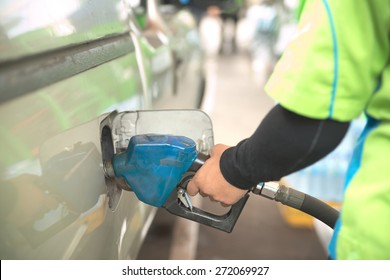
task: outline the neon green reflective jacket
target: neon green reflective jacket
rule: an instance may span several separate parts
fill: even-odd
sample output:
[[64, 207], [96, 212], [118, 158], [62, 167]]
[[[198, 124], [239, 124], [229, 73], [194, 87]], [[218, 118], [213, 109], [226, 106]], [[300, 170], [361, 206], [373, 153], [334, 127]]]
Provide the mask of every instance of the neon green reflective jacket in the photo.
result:
[[330, 246], [330, 253], [333, 258], [344, 259], [390, 259], [390, 174], [390, 100], [390, 0], [307, 0], [302, 8], [297, 36], [291, 42], [278, 63], [265, 89], [267, 93], [287, 109], [307, 117], [318, 119], [328, 118], [340, 121], [350, 121], [358, 117], [363, 113], [367, 114], [368, 122], [356, 148], [349, 170], [341, 216], [336, 227]]

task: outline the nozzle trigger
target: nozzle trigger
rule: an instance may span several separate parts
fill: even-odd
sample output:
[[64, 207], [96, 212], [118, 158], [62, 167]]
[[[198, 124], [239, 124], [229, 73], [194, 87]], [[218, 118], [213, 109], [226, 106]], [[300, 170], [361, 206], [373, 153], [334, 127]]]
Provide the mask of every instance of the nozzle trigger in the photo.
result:
[[178, 188], [177, 195], [178, 193], [178, 198], [183, 204], [186, 207], [192, 212], [193, 210], [193, 206], [189, 197], [187, 193], [184, 189], [180, 188]]

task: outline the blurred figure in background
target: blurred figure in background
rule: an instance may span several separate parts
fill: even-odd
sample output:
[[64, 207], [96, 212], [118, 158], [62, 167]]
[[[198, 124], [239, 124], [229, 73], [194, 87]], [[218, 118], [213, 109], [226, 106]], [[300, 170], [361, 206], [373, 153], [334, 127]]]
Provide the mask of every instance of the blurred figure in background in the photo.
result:
[[296, 32], [297, 19], [296, 12], [298, 4], [298, 0], [248, 0], [244, 10], [244, 15], [238, 22], [237, 27], [236, 44], [239, 52], [246, 54], [249, 56], [256, 83], [262, 88], [273, 71], [275, 65], [281, 56], [288, 43]]
[[201, 20], [199, 25], [199, 29], [201, 40], [202, 46], [204, 50], [206, 55], [212, 57], [218, 55], [220, 51], [222, 44], [223, 36], [222, 32], [223, 28], [223, 22], [220, 16], [221, 11], [218, 6], [211, 6], [207, 8], [207, 12]]
[[[218, 44], [218, 54], [225, 54], [234, 53], [236, 49], [236, 27], [240, 14], [245, 2], [244, 0], [216, 0], [212, 1], [205, 1], [208, 3], [208, 7], [204, 16], [200, 21], [200, 30], [207, 55], [216, 55], [215, 49]], [[208, 27], [212, 28], [209, 31]], [[219, 34], [216, 33], [218, 29]], [[207, 42], [209, 40], [212, 42]]]
[[237, 47], [236, 44], [236, 30], [238, 21], [240, 17], [240, 14], [245, 5], [246, 0], [226, 0], [221, 10], [221, 17], [223, 21], [223, 43], [221, 47], [220, 54], [226, 54], [235, 53]]
[[260, 3], [250, 6], [247, 11], [247, 19], [253, 27], [253, 37], [250, 46], [250, 54], [252, 61], [252, 65], [253, 71], [259, 75], [263, 79], [262, 84], [268, 79], [273, 70], [273, 67], [276, 62], [275, 46], [278, 40], [281, 22], [279, 9], [275, 0], [262, 0]]

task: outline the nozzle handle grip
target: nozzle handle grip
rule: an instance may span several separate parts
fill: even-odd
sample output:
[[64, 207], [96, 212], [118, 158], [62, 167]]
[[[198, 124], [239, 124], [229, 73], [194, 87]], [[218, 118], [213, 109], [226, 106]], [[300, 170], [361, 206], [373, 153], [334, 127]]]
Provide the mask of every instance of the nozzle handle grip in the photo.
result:
[[[169, 212], [173, 214], [193, 221], [205, 225], [221, 230], [225, 232], [230, 233], [233, 229], [249, 197], [249, 193], [248, 193], [231, 207], [227, 213], [220, 215], [213, 214], [195, 207], [192, 207], [192, 210], [184, 206], [177, 200], [177, 195], [174, 191], [167, 200], [164, 206], [167, 210]], [[198, 153], [197, 157], [194, 161], [187, 172], [183, 177], [180, 183], [180, 188], [186, 189], [188, 183], [199, 169], [202, 167], [206, 160], [208, 160], [210, 156], [202, 153]]]
[[195, 207], [193, 207], [192, 211], [184, 206], [180, 205], [180, 204], [177, 200], [177, 195], [173, 192], [169, 198], [164, 206], [167, 210], [169, 212], [173, 214], [199, 223], [205, 225], [221, 230], [228, 233], [232, 232], [233, 229], [249, 197], [249, 193], [247, 194], [237, 202], [233, 205], [227, 213], [222, 215], [218, 215], [207, 212]]
[[189, 169], [188, 172], [196, 172], [204, 165], [205, 161], [209, 159], [210, 157], [210, 155], [207, 155], [202, 153], [198, 153], [197, 157], [192, 164]]

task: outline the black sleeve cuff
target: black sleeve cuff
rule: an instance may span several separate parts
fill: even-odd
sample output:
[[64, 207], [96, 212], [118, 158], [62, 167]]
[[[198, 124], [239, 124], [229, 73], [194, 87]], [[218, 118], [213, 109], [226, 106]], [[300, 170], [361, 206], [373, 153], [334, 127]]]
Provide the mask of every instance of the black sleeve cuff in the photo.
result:
[[225, 150], [221, 157], [220, 164], [220, 168], [221, 172], [225, 179], [231, 184], [241, 189], [246, 189], [244, 190], [250, 189], [258, 184], [260, 182], [254, 182], [247, 179], [247, 175], [241, 173], [242, 167], [238, 164], [239, 160], [237, 151], [246, 140], [242, 140], [237, 146], [229, 148]]

